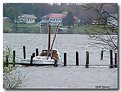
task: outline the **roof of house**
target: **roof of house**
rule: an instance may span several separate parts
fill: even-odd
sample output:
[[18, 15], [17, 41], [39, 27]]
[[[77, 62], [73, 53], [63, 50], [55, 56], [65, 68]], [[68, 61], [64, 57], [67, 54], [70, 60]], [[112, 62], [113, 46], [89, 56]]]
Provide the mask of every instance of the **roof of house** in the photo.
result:
[[52, 13], [47, 15], [49, 16], [47, 17], [52, 18], [65, 18], [66, 16], [66, 14], [58, 13]]
[[74, 16], [73, 17], [74, 19], [78, 19], [78, 17]]
[[37, 17], [33, 15], [27, 14], [23, 14], [20, 16], [17, 17], [21, 17], [28, 18], [37, 19]]
[[3, 17], [3, 19], [10, 19], [7, 17]]

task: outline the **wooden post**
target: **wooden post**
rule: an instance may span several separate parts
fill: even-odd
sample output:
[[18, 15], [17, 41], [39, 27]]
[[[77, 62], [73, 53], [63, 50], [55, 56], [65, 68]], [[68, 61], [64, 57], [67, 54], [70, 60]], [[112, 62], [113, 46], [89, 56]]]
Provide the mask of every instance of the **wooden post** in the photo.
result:
[[64, 66], [67, 66], [67, 53], [64, 53]]
[[30, 62], [30, 66], [32, 66], [33, 62], [33, 53], [31, 56]]
[[78, 67], [79, 63], [79, 56], [77, 51], [76, 53], [76, 64]]
[[116, 69], [117, 65], [117, 53], [115, 53], [115, 64], [114, 66]]
[[57, 61], [55, 58], [54, 66], [57, 67], [58, 66]]
[[23, 46], [23, 58], [26, 59], [26, 53], [25, 46]]
[[6, 66], [7, 68], [9, 63], [8, 60], [8, 55], [6, 55], [6, 64], [5, 62]]
[[89, 51], [86, 51], [86, 63], [85, 67], [88, 68], [89, 66]]
[[32, 53], [32, 56], [35, 57], [35, 53]]
[[111, 49], [110, 52], [110, 68], [113, 68], [113, 53]]
[[103, 49], [101, 52], [101, 60], [103, 60]]
[[13, 50], [13, 65], [15, 68], [15, 50]]
[[36, 56], [40, 55], [39, 54], [38, 48], [36, 48]]

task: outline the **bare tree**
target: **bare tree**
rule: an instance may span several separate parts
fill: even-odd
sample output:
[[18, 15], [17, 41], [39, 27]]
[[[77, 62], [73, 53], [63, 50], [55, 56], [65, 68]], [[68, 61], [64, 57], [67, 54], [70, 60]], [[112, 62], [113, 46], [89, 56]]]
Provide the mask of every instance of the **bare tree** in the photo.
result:
[[[105, 45], [109, 45], [108, 46], [112, 48], [110, 49], [117, 50], [118, 50], [118, 41], [117, 43], [118, 39], [118, 16], [115, 16], [111, 14], [107, 9], [106, 11], [106, 4], [101, 3], [99, 4], [86, 4], [82, 6], [86, 8], [84, 9], [90, 10], [94, 10], [92, 11], [98, 14], [97, 18], [96, 22], [97, 20], [97, 24], [96, 24], [92, 26], [87, 27], [89, 28], [87, 29], [92, 30], [94, 31], [90, 34], [89, 33], [89, 37], [95, 40], [100, 41], [100, 44], [104, 46], [105, 48]], [[104, 35], [99, 35], [100, 33], [101, 32], [97, 31], [101, 26], [104, 30], [105, 28], [105, 38]], [[116, 7], [118, 13], [118, 7], [117, 9], [118, 5], [116, 4], [108, 4], [110, 5], [114, 5], [112, 6]]]

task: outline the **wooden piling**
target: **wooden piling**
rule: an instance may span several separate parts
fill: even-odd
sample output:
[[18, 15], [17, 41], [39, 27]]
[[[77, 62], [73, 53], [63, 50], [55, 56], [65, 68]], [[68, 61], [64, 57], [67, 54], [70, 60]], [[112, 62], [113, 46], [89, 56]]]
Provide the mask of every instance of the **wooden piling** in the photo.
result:
[[36, 48], [36, 56], [40, 55], [39, 54], [38, 48]]
[[101, 52], [101, 60], [103, 60], [103, 49]]
[[24, 45], [23, 48], [23, 58], [26, 59], [26, 50]]
[[55, 60], [54, 65], [56, 68], [58, 66], [57, 61], [58, 60]]
[[64, 53], [64, 66], [67, 66], [67, 53]]
[[13, 65], [15, 68], [15, 50], [13, 50]]
[[110, 66], [108, 67], [113, 68], [113, 53], [111, 49], [110, 52]]
[[89, 51], [86, 51], [86, 63], [85, 67], [88, 68], [89, 66]]
[[78, 67], [79, 63], [79, 54], [80, 53], [76, 52], [76, 64]]
[[6, 64], [5, 62], [6, 66], [7, 68], [9, 64], [8, 59], [8, 55], [6, 55]]
[[33, 64], [33, 53], [31, 56], [30, 62], [30, 66], [34, 65]]
[[35, 57], [35, 53], [32, 53], [32, 56]]
[[116, 69], [117, 65], [117, 53], [115, 53], [115, 64], [114, 66]]

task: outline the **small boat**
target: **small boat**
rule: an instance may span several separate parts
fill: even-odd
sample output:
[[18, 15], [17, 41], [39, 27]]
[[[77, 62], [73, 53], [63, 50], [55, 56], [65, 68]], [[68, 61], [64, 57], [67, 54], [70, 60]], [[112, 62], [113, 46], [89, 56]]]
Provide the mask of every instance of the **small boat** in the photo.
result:
[[[46, 50], [42, 50], [41, 54], [37, 56], [33, 57], [33, 59], [32, 64], [35, 65], [51, 65], [58, 66], [58, 64], [59, 64], [61, 59], [61, 55], [58, 49], [53, 49], [53, 47], [55, 40], [57, 32], [58, 32], [59, 24], [58, 25], [56, 31], [55, 31], [53, 40], [51, 46], [50, 43], [50, 33], [51, 29], [50, 31], [51, 27], [52, 26], [48, 25], [48, 49]], [[30, 64], [31, 59], [30, 58], [28, 59], [22, 59], [22, 63]]]

